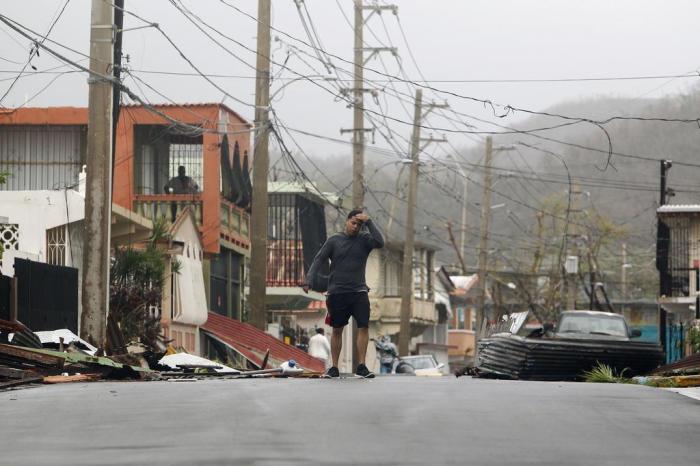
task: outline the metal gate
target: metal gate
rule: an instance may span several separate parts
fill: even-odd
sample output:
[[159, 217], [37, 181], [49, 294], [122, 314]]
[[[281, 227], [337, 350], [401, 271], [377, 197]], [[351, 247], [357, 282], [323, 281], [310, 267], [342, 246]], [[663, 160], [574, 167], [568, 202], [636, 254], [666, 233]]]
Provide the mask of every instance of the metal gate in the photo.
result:
[[78, 328], [78, 269], [41, 263], [17, 258], [15, 262], [15, 275], [18, 281], [18, 320], [34, 331], [51, 330], [66, 328], [77, 334]]
[[666, 326], [666, 363], [669, 364], [679, 360], [684, 357], [685, 338], [684, 334], [685, 330], [683, 323], [679, 323], [677, 324], [670, 324]]

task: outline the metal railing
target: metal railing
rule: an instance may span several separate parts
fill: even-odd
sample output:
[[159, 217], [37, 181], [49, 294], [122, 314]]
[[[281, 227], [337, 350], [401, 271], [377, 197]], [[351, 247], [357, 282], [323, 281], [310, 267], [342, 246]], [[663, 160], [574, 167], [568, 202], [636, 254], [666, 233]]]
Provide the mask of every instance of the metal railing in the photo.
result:
[[267, 269], [266, 282], [268, 286], [281, 286], [292, 287], [299, 286], [305, 279], [303, 248], [301, 241], [287, 240], [268, 240], [267, 253]]
[[249, 214], [244, 210], [227, 200], [221, 199], [220, 204], [220, 221], [223, 229], [226, 233], [243, 238], [249, 238], [250, 218]]
[[168, 222], [173, 222], [184, 209], [188, 207], [193, 211], [198, 226], [202, 226], [202, 218], [203, 202], [201, 196], [201, 192], [197, 194], [171, 194], [149, 195], [141, 195], [137, 194], [134, 203], [134, 211], [138, 214], [154, 221], [164, 217]]

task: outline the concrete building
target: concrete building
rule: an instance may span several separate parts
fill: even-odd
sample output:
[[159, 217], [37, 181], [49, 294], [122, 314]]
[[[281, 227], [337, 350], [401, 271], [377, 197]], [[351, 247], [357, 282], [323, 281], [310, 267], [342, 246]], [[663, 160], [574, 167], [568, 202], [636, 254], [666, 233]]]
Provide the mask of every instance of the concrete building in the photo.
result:
[[[194, 216], [202, 241], [204, 275], [209, 309], [220, 314], [239, 319], [244, 316], [246, 270], [250, 251], [248, 206], [250, 202], [248, 173], [245, 168], [248, 162], [250, 124], [228, 106], [217, 104], [156, 105], [156, 112], [140, 106], [122, 106], [116, 132], [113, 195], [113, 212], [128, 218], [154, 220], [162, 216], [172, 222], [188, 207]], [[86, 153], [87, 108], [56, 107], [52, 108], [22, 108], [0, 114], [0, 171], [10, 173], [8, 181], [0, 190], [58, 190], [62, 193], [77, 187], [79, 174], [88, 157]], [[168, 182], [176, 176], [181, 165], [198, 188], [187, 193], [165, 192]], [[12, 227], [4, 227], [3, 237], [12, 238]], [[72, 195], [68, 194], [69, 214]]]

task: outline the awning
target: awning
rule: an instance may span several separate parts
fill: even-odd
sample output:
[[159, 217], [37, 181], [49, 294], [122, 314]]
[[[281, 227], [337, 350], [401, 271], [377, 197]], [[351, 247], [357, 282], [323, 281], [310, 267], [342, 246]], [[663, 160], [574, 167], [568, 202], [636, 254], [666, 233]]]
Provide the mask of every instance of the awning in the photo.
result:
[[320, 372], [324, 371], [325, 367], [323, 362], [292, 346], [288, 345], [269, 334], [249, 324], [210, 312], [207, 322], [200, 328], [205, 334], [228, 346], [258, 367], [260, 367], [265, 354], [269, 350], [269, 365], [275, 367], [292, 358], [305, 369]]
[[[266, 309], [269, 311], [293, 311], [306, 310], [313, 301], [325, 301], [325, 295], [311, 290], [306, 294], [300, 286], [266, 286]], [[249, 288], [245, 287], [245, 294], [249, 296]]]

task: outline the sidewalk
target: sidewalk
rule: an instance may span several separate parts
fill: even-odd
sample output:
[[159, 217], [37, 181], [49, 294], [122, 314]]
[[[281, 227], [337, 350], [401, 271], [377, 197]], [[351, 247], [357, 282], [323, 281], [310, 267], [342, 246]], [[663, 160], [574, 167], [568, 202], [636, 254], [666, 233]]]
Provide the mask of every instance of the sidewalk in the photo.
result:
[[694, 399], [700, 401], [700, 387], [694, 387], [690, 388], [663, 388], [666, 390], [672, 391], [680, 394]]

